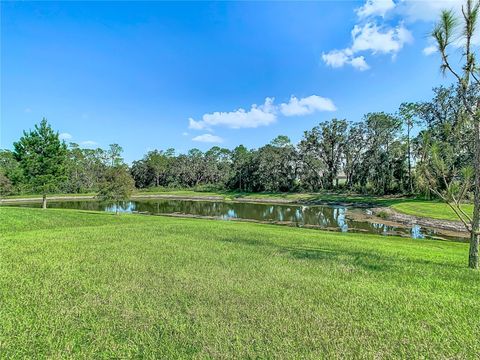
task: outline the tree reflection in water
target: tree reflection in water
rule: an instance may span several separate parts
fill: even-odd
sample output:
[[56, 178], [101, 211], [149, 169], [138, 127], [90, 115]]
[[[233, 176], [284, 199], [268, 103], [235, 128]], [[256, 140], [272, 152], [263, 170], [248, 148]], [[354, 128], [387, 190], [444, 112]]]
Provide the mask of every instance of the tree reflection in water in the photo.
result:
[[[352, 231], [387, 235], [391, 234], [407, 236], [414, 238], [425, 238], [437, 236], [434, 230], [423, 228], [417, 225], [410, 228], [406, 227], [394, 227], [380, 222], [374, 223], [350, 219], [346, 214], [355, 209], [338, 206], [318, 206], [267, 204], [236, 202], [196, 201], [180, 200], [135, 200], [119, 204], [119, 212], [128, 213], [135, 213], [181, 215], [215, 218], [225, 220], [239, 219], [266, 222], [291, 224], [300, 227], [317, 227], [345, 232]], [[116, 211], [116, 205], [97, 201], [74, 201], [50, 202], [49, 207], [56, 208], [77, 209], [95, 211]], [[20, 206], [37, 207], [41, 204], [29, 203]], [[446, 239], [458, 240], [460, 238], [441, 236]]]

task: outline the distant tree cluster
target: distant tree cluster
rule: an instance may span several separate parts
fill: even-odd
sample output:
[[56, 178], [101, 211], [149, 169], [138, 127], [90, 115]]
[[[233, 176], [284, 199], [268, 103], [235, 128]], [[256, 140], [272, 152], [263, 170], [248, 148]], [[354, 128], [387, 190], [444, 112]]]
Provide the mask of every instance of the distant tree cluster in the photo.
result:
[[39, 194], [43, 196], [42, 208], [47, 208], [47, 195], [55, 192], [68, 193], [77, 193], [96, 192], [100, 198], [117, 202], [128, 197], [134, 188], [134, 181], [130, 174], [130, 169], [124, 162], [121, 156], [123, 149], [117, 144], [110, 145], [108, 150], [98, 149], [82, 149], [76, 144], [72, 143], [68, 146], [59, 138], [59, 134], [52, 129], [44, 118], [33, 130], [25, 131], [20, 139], [13, 144], [14, 151], [0, 150], [0, 196], [16, 194]]
[[460, 179], [464, 171], [471, 165], [473, 154], [473, 137], [471, 117], [467, 116], [458, 91], [453, 86], [435, 88], [433, 100], [427, 102], [402, 104], [396, 114], [369, 113], [359, 122], [335, 119], [323, 122], [305, 133], [298, 144], [293, 144], [287, 136], [279, 136], [268, 144], [257, 149], [247, 149], [243, 144], [231, 150], [215, 146], [205, 152], [194, 148], [185, 154], [176, 154], [174, 149], [149, 151], [142, 159], [135, 161], [128, 168], [122, 157], [122, 148], [114, 143], [107, 149], [84, 149], [73, 143], [67, 145], [61, 141], [45, 120], [15, 143], [13, 151], [4, 150], [0, 152], [0, 195], [31, 193], [47, 194], [54, 192], [77, 193], [96, 192], [106, 198], [106, 184], [120, 178], [122, 183], [134, 182], [136, 188], [167, 187], [223, 189], [250, 192], [277, 192], [337, 190], [341, 189], [363, 193], [384, 194], [431, 194], [432, 188], [444, 188], [453, 180]]
[[432, 159], [437, 158], [445, 162], [444, 166], [450, 180], [459, 179], [461, 171], [471, 164], [473, 153], [472, 122], [465, 113], [457, 91], [454, 87], [439, 87], [434, 90], [434, 98], [428, 102], [402, 104], [396, 114], [378, 113], [368, 113], [360, 122], [350, 122], [338, 119], [322, 122], [311, 130], [306, 131], [298, 144], [292, 144], [287, 136], [279, 136], [270, 143], [257, 149], [248, 149], [242, 145], [231, 150], [215, 146], [205, 152], [193, 148], [186, 154], [175, 155], [174, 149], [148, 152], [143, 159], [132, 162], [131, 171], [137, 188], [147, 188], [156, 186], [169, 187], [195, 187], [202, 186], [220, 189], [254, 192], [345, 190], [382, 195], [387, 194], [423, 194], [432, 195], [432, 184], [425, 178], [428, 172], [437, 177], [439, 187], [443, 186], [440, 181], [443, 176], [434, 166]]

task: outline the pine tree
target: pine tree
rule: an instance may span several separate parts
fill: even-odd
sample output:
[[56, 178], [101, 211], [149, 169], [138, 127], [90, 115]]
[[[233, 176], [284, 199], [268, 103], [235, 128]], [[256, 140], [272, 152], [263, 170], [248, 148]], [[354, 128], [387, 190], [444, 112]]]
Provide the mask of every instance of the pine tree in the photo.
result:
[[66, 180], [66, 166], [68, 150], [64, 142], [59, 139], [58, 133], [53, 130], [44, 117], [39, 125], [35, 125], [35, 129], [28, 132], [24, 131], [23, 135], [18, 142], [14, 142], [14, 156], [21, 166], [23, 170], [25, 178], [29, 185], [32, 191], [42, 194], [42, 208], [47, 208], [47, 194], [57, 191], [61, 183]]

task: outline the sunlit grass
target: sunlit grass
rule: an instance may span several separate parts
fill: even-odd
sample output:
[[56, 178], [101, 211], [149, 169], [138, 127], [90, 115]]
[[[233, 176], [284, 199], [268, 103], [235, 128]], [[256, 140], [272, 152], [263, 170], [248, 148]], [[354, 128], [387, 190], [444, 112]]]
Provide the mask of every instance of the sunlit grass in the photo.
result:
[[6, 358], [103, 358], [192, 358], [301, 358], [413, 358], [421, 354], [427, 358], [478, 358], [480, 275], [466, 268], [467, 244], [356, 234], [346, 234], [255, 224], [134, 215], [119, 215], [69, 210], [10, 208], [0, 208], [0, 354]]
[[[392, 208], [400, 212], [416, 216], [424, 217], [428, 217], [438, 219], [459, 221], [459, 219], [453, 210], [445, 203], [441, 202], [419, 201], [405, 201], [407, 202], [402, 202], [392, 205]], [[465, 204], [461, 206], [465, 212], [469, 214], [473, 214], [473, 204]]]

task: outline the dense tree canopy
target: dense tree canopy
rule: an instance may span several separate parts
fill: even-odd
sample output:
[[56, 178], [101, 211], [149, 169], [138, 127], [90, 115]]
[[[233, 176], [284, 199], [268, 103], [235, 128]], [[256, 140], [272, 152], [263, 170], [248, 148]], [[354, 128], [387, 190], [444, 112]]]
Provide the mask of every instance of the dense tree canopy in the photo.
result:
[[[473, 155], [472, 120], [466, 115], [456, 87], [441, 87], [433, 89], [433, 98], [430, 102], [402, 103], [397, 114], [379, 112], [367, 113], [361, 121], [353, 122], [336, 119], [321, 122], [311, 130], [307, 130], [296, 145], [286, 136], [280, 135], [268, 144], [257, 149], [248, 149], [241, 144], [232, 150], [216, 146], [204, 152], [194, 148], [185, 154], [177, 154], [174, 149], [148, 151], [142, 159], [134, 161], [128, 169], [136, 188], [161, 187], [194, 187], [247, 191], [314, 191], [342, 189], [364, 193], [385, 194], [399, 194], [412, 193], [432, 195], [431, 184], [425, 181], [425, 170], [437, 178], [435, 186], [444, 187], [443, 175], [447, 180], [458, 179], [471, 162]], [[26, 133], [15, 146], [15, 151], [0, 150], [1, 194], [53, 191], [77, 193], [96, 192], [105, 187], [105, 178], [113, 178], [112, 169], [125, 169], [121, 146], [113, 144], [107, 149], [84, 149], [73, 143], [66, 147], [44, 120], [33, 132]], [[442, 166], [442, 180], [434, 164]], [[43, 156], [43, 149], [48, 149], [48, 156]]]

